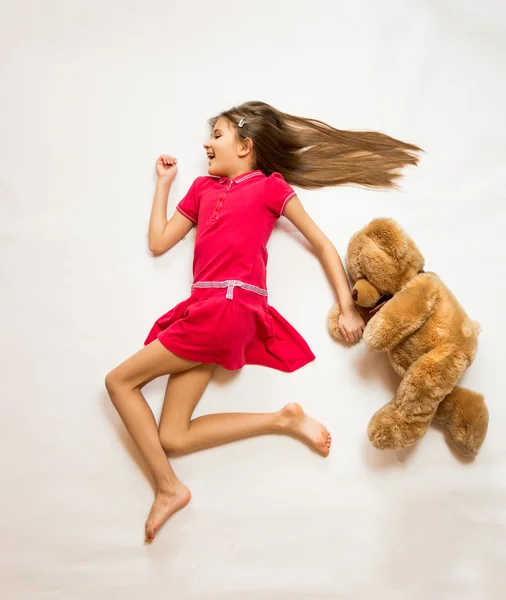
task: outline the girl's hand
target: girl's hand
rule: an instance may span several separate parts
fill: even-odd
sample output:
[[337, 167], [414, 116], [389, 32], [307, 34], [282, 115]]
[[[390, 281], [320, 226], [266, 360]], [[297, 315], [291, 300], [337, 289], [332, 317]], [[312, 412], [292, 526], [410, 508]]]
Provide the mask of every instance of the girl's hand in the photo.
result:
[[169, 155], [165, 154], [166, 155], [160, 155], [156, 162], [156, 171], [159, 179], [162, 179], [168, 183], [172, 183], [177, 174], [177, 159]]
[[359, 341], [363, 334], [363, 331], [365, 327], [365, 322], [355, 308], [353, 308], [340, 314], [338, 321], [338, 328], [345, 341], [350, 342], [355, 342]]

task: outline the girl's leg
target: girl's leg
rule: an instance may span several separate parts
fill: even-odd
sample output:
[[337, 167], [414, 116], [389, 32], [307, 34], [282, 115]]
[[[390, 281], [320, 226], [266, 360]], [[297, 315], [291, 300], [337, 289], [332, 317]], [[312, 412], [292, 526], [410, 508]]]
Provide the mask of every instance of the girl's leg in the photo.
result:
[[141, 388], [150, 381], [164, 374], [180, 372], [194, 368], [197, 364], [177, 357], [164, 347], [159, 341], [155, 340], [108, 374], [105, 383], [112, 402], [117, 410], [126, 427], [147, 463], [154, 478], [156, 489], [156, 498], [146, 523], [146, 541], [152, 540], [157, 530], [172, 513], [189, 502], [191, 493], [177, 478], [169, 463], [165, 452], [161, 445], [155, 419], [141, 392]]
[[171, 375], [168, 382], [159, 427], [160, 440], [163, 447], [168, 453], [185, 453], [252, 436], [273, 433], [292, 435], [301, 439], [325, 456], [329, 454], [331, 435], [322, 424], [306, 415], [298, 404], [292, 403], [275, 413], [231, 413], [207, 415], [191, 420], [195, 408], [211, 379], [214, 367], [210, 365], [201, 365], [191, 370]]

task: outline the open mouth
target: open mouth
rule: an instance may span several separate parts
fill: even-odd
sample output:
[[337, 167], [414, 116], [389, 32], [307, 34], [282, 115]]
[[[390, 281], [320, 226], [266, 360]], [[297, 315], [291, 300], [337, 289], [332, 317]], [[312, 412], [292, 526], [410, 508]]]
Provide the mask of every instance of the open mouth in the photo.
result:
[[207, 154], [207, 156], [210, 163], [215, 157], [215, 155], [210, 153]]

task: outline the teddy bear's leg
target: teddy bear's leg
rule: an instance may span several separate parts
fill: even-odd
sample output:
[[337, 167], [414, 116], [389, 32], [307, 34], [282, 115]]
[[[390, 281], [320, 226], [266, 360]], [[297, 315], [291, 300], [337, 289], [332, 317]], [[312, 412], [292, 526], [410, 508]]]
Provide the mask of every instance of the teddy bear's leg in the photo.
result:
[[449, 440], [459, 452], [467, 456], [473, 456], [477, 454], [486, 436], [489, 418], [488, 411], [483, 395], [467, 389], [457, 386], [440, 404], [434, 417], [434, 422], [444, 427]]
[[444, 344], [423, 355], [408, 368], [399, 386], [395, 398], [379, 410], [372, 418], [368, 427], [368, 435], [372, 444], [378, 449], [400, 449], [412, 445], [424, 435], [441, 401], [452, 391], [468, 364], [466, 355], [456, 346]]

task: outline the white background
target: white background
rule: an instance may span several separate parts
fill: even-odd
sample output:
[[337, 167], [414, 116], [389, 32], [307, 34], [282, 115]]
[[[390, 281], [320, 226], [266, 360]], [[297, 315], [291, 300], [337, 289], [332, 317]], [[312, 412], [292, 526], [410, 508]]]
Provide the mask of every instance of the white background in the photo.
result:
[[[506, 438], [504, 434], [504, 274], [505, 190], [506, 22], [503, 2], [458, 0], [311, 1], [165, 1], [3, 1], [0, 37], [0, 108], [1, 420], [0, 571], [4, 599], [215, 599], [220, 600], [281, 599], [498, 600], [506, 595]], [[165, 256], [154, 259], [147, 249], [147, 227], [155, 181], [154, 162], [162, 151], [178, 156], [180, 171], [170, 199], [171, 212], [196, 176], [204, 174], [207, 118], [245, 100], [263, 100], [287, 112], [325, 120], [339, 128], [379, 130], [422, 146], [426, 152], [418, 168], [407, 170], [401, 192], [375, 192], [346, 187], [299, 193], [306, 207], [344, 256], [350, 235], [376, 216], [394, 216], [413, 237], [426, 257], [426, 268], [440, 273], [472, 317], [483, 324], [478, 357], [462, 383], [486, 395], [491, 417], [488, 437], [476, 461], [462, 462], [449, 450], [440, 431], [432, 429], [412, 452], [379, 453], [367, 442], [366, 426], [374, 411], [393, 396], [397, 383], [384, 356], [373, 355], [363, 344], [349, 350], [330, 340], [325, 317], [335, 298], [317, 260], [284, 220], [270, 240], [269, 301], [307, 338], [318, 360], [292, 376], [251, 366], [234, 376], [221, 371], [195, 412], [272, 411], [294, 399], [331, 429], [335, 445], [326, 461], [292, 439], [275, 437], [252, 439], [173, 460], [174, 469], [194, 494], [189, 506], [169, 520], [151, 546], [143, 546], [143, 525], [154, 496], [142, 463], [106, 396], [104, 374], [140, 348], [155, 319], [189, 294], [193, 233]], [[158, 417], [165, 383], [164, 377], [145, 388], [147, 398]]]

